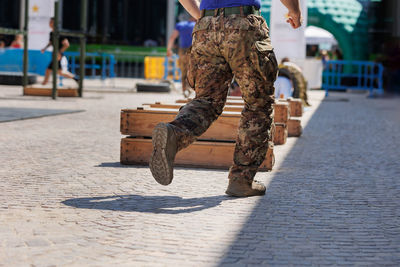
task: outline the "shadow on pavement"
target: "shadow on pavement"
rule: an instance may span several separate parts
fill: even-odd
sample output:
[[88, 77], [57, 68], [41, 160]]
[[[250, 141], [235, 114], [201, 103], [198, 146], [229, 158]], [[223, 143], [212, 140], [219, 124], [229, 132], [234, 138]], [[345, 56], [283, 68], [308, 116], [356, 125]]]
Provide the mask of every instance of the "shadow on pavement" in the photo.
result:
[[[150, 170], [148, 164], [137, 165], [131, 164], [133, 165], [128, 165], [122, 164], [119, 162], [104, 162], [94, 166], [94, 167], [113, 168], [129, 168], [148, 169]], [[221, 171], [219, 172], [224, 172], [228, 171], [226, 169], [216, 168], [203, 168], [195, 167], [181, 166], [177, 165], [179, 166], [174, 166], [174, 170], [183, 170], [187, 171], [188, 170], [192, 170], [206, 172], [216, 172]]]
[[54, 116], [59, 115], [76, 113], [85, 112], [85, 110], [58, 109], [52, 109], [30, 108], [8, 107], [0, 107], [0, 122], [9, 122], [19, 120], [24, 120], [29, 119], [40, 118], [50, 116]]
[[339, 99], [337, 94], [332, 93], [329, 101], [323, 101], [306, 126], [302, 137], [297, 139], [296, 144], [283, 161], [279, 169], [275, 169], [272, 180], [267, 187], [266, 195], [260, 199], [232, 243], [228, 248], [218, 264], [220, 266], [321, 266], [329, 265], [366, 266], [400, 266], [400, 163], [400, 149], [393, 149], [400, 146], [400, 138], [396, 138], [400, 130], [400, 122], [395, 125], [394, 120], [386, 121], [387, 115], [380, 107], [400, 107], [392, 100], [388, 101], [348, 95], [350, 101], [334, 101]]
[[199, 211], [217, 206], [223, 201], [233, 199], [225, 195], [206, 197], [185, 199], [177, 196], [151, 196], [129, 195], [116, 195], [114, 196], [83, 198], [79, 198], [69, 199], [62, 202], [63, 204], [77, 208], [107, 210], [134, 212], [154, 213], [173, 214], [187, 213]]
[[129, 165], [124, 165], [119, 162], [102, 162], [104, 163], [99, 163], [101, 164], [94, 166], [97, 167], [112, 167], [116, 168], [114, 167], [126, 168], [133, 167]]

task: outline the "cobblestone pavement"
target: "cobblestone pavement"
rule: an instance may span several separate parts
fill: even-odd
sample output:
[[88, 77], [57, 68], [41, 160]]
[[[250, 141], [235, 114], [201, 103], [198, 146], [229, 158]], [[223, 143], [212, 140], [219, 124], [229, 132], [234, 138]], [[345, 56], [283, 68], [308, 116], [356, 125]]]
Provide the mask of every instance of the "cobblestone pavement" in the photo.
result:
[[156, 184], [147, 167], [120, 166], [119, 161], [120, 136], [119, 129], [119, 113], [121, 108], [132, 108], [145, 102], [170, 101], [180, 98], [179, 94], [86, 93], [83, 99], [60, 98], [56, 101], [40, 97], [21, 97], [19, 87], [0, 87], [0, 107], [86, 110], [79, 113], [0, 123], [0, 266], [174, 266], [263, 265], [279, 266], [302, 265], [347, 265], [400, 266], [400, 98], [367, 99], [364, 94], [332, 93], [328, 100], [323, 100], [323, 92], [309, 92], [313, 106], [304, 114], [303, 123], [306, 127], [302, 138], [290, 138], [284, 146], [276, 147], [276, 166], [273, 172], [257, 174], [257, 179], [268, 184], [266, 196], [238, 199], [226, 197], [224, 193], [227, 183], [227, 171], [177, 168], [172, 184], [166, 187]]

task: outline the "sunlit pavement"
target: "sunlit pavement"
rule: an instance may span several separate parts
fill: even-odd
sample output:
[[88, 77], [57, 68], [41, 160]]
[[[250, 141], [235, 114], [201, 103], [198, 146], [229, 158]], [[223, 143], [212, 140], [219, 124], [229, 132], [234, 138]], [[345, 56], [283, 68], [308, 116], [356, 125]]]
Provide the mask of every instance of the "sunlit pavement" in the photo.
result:
[[166, 187], [156, 184], [147, 167], [121, 166], [119, 162], [120, 136], [119, 129], [120, 108], [133, 108], [141, 104], [158, 101], [171, 102], [182, 97], [177, 91], [167, 94], [141, 93], [109, 93], [87, 92], [83, 98], [60, 98], [55, 101], [45, 97], [22, 97], [22, 88], [0, 86], [0, 108], [73, 110], [82, 112], [0, 123], [0, 266], [144, 266], [173, 265], [190, 266], [242, 265], [347, 265], [400, 266], [400, 97], [370, 99], [359, 93], [332, 93], [325, 101], [323, 91], [309, 91], [312, 107], [307, 109], [303, 118], [304, 134], [299, 138], [289, 138], [287, 144], [275, 148], [276, 164], [272, 173], [258, 173], [256, 178], [268, 184], [266, 196], [239, 199], [226, 197], [224, 193], [227, 183], [227, 171], [177, 168], [172, 184]]

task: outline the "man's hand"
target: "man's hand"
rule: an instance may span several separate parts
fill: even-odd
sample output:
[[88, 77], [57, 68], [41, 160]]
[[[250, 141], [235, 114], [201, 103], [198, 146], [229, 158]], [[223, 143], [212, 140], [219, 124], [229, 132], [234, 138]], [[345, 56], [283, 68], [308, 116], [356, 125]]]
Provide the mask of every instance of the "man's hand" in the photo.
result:
[[41, 50], [42, 55], [45, 51], [45, 49], [41, 49]]
[[290, 24], [291, 25], [293, 29], [299, 28], [302, 24], [302, 19], [301, 14], [302, 13], [298, 12], [297, 13], [289, 11], [288, 15], [287, 13], [287, 18], [286, 22]]
[[62, 57], [62, 54], [60, 53], [58, 53], [57, 58], [58, 61], [60, 61]]
[[168, 49], [167, 52], [167, 57], [171, 57], [173, 54], [172, 50], [170, 49]]
[[295, 29], [301, 26], [302, 21], [301, 20], [301, 14], [299, 0], [280, 0], [282, 3], [289, 11], [287, 15], [287, 22]]

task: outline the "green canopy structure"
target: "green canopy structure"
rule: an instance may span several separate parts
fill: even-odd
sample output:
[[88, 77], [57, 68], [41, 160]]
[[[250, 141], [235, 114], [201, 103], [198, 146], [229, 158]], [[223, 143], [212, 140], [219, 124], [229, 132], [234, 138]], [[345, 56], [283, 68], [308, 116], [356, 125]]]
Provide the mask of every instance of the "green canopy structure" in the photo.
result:
[[[368, 59], [368, 33], [369, 23], [367, 15], [362, 6], [357, 0], [308, 0], [307, 4], [308, 10], [308, 18], [307, 25], [311, 25], [322, 28], [332, 33], [338, 42], [343, 54], [344, 60], [364, 60]], [[266, 21], [270, 22], [271, 0], [262, 0], [262, 14]]]

